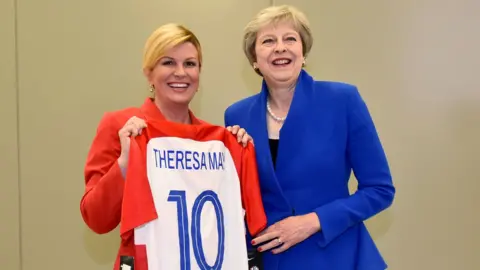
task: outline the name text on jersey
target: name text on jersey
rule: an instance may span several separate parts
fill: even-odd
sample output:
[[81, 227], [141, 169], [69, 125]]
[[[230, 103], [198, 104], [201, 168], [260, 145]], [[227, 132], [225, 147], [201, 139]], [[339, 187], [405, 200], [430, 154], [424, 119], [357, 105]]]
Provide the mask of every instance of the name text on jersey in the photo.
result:
[[201, 152], [197, 151], [175, 150], [164, 150], [153, 148], [154, 155], [155, 159], [155, 165], [157, 168], [178, 170], [224, 170], [225, 156], [224, 152]]

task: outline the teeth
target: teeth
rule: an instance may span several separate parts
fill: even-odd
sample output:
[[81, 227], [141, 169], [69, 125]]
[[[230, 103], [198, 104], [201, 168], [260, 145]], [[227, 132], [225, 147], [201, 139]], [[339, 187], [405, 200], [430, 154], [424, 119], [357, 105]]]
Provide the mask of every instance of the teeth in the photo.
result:
[[177, 88], [184, 88], [188, 87], [188, 84], [182, 83], [173, 83], [169, 84], [170, 87]]
[[290, 60], [284, 59], [280, 60], [273, 61], [275, 62], [273, 63], [279, 65], [286, 64], [290, 63]]

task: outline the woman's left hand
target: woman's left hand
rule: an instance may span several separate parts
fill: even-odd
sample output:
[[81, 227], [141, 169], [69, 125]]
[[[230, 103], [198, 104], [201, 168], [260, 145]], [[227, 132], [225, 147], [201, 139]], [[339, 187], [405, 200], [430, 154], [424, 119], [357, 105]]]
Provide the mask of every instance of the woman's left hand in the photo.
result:
[[232, 133], [232, 134], [237, 136], [237, 141], [243, 145], [244, 147], [248, 144], [249, 140], [253, 145], [253, 138], [248, 134], [244, 128], [240, 128], [240, 126], [236, 125], [235, 124], [232, 128], [231, 126], [226, 127], [227, 130]]
[[258, 245], [264, 243], [260, 246], [257, 249], [262, 252], [272, 249], [272, 253], [276, 254], [284, 251], [309, 237], [320, 230], [320, 222], [316, 213], [305, 214], [307, 215], [289, 217], [274, 224], [269, 227], [252, 240], [252, 245]]

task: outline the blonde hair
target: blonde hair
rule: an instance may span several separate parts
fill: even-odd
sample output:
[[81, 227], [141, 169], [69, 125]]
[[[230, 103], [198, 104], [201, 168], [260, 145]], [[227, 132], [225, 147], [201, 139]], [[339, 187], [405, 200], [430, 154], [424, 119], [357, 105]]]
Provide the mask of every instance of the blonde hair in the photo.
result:
[[[270, 6], [260, 11], [246, 26], [244, 30], [243, 45], [243, 50], [251, 65], [256, 61], [256, 57], [255, 50], [257, 35], [261, 28], [270, 25], [275, 25], [284, 22], [292, 23], [294, 28], [300, 34], [302, 45], [304, 58], [308, 55], [312, 47], [313, 42], [313, 38], [308, 19], [301, 11], [294, 7], [289, 5], [281, 5], [279, 6]], [[260, 76], [261, 74], [257, 69], [256, 71]]]
[[202, 54], [200, 42], [193, 32], [181, 24], [170, 23], [161, 26], [154, 31], [148, 38], [144, 47], [143, 64], [143, 69], [153, 69], [159, 59], [165, 55], [166, 51], [182, 43], [189, 42], [194, 45], [198, 52], [198, 60], [201, 67], [202, 61]]

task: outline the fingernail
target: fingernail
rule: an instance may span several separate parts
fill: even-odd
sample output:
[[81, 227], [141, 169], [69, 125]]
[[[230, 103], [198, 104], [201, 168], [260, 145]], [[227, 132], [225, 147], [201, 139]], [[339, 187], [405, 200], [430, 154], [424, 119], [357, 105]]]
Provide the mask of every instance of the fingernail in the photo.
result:
[[261, 246], [260, 248], [259, 246], [258, 251], [260, 251], [261, 253], [262, 249]]
[[256, 243], [256, 242], [252, 240], [251, 243], [253, 245], [257, 244]]

